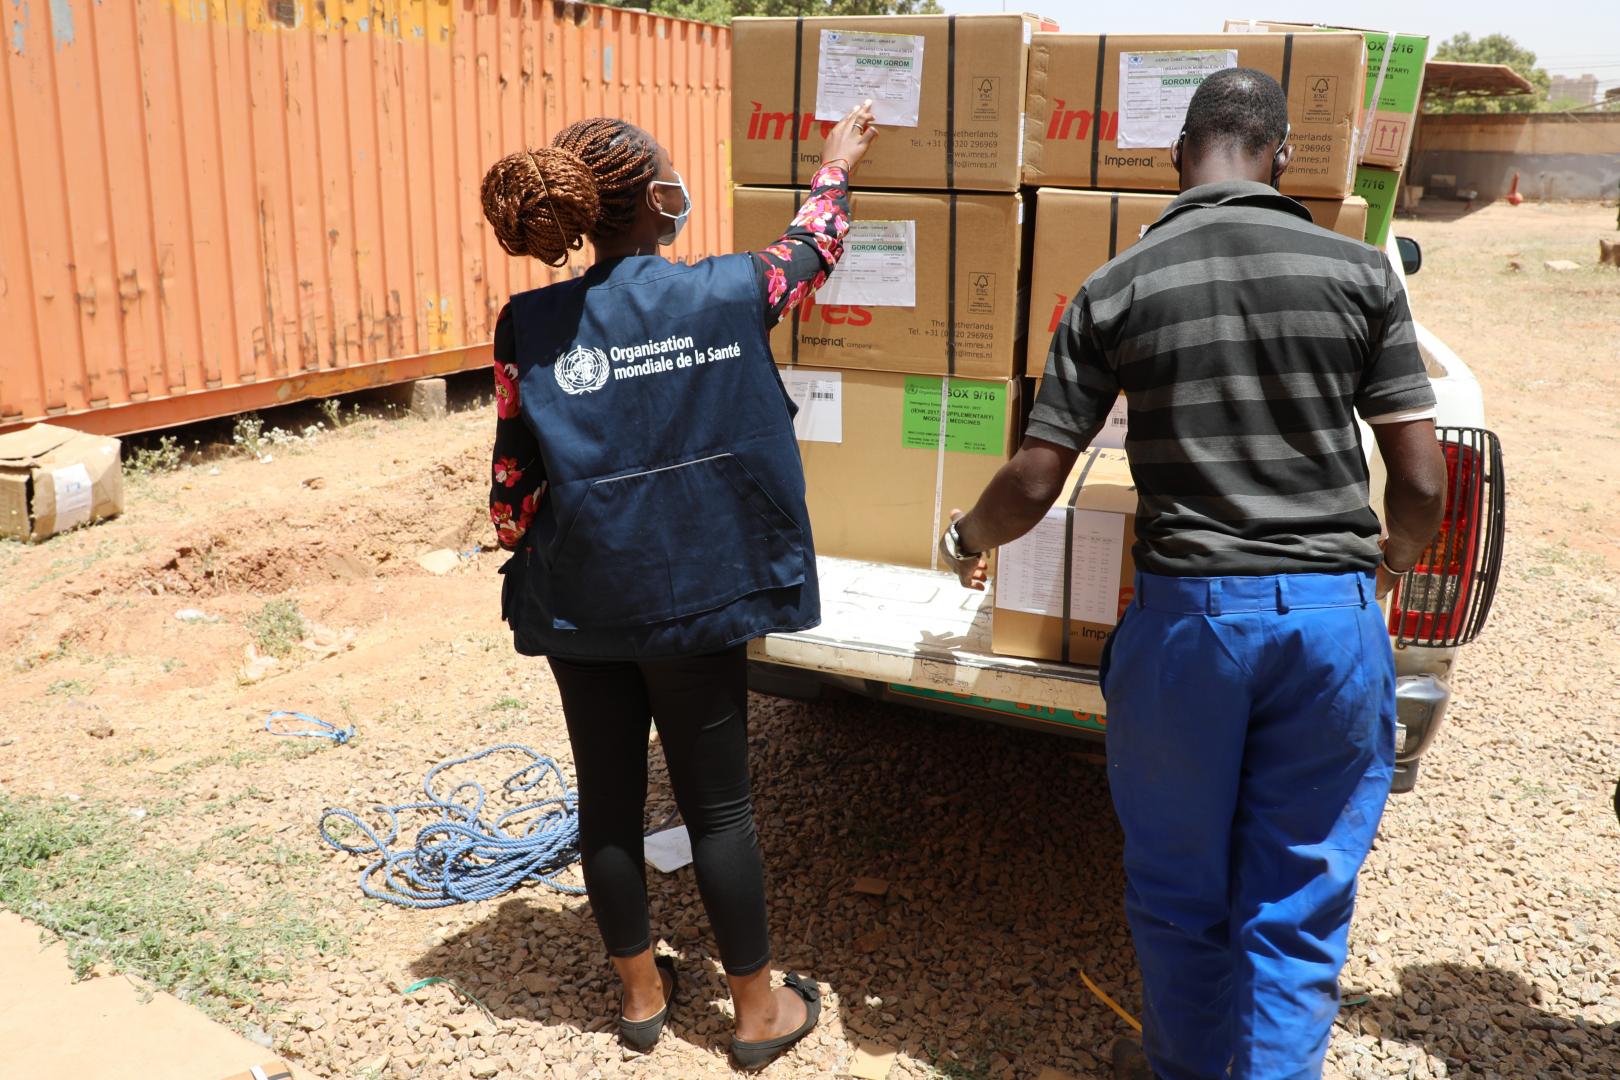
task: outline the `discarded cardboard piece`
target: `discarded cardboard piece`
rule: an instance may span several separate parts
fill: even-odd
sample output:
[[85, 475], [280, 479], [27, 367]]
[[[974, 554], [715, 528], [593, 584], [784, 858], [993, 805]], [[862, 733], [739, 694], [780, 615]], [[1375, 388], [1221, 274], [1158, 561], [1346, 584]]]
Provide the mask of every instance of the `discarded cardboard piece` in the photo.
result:
[[1565, 272], [1579, 270], [1581, 265], [1573, 261], [1563, 259], [1545, 260], [1544, 267], [1548, 270], [1559, 272]]
[[[998, 379], [1014, 376], [1026, 328], [1022, 285], [1027, 284], [1027, 244], [1024, 203], [1020, 195], [866, 191], [863, 184], [852, 192], [853, 229], [846, 238], [844, 258], [819, 291], [799, 304], [794, 315], [779, 322], [771, 335], [772, 352], [778, 363]], [[779, 238], [809, 189], [742, 187], [734, 191], [734, 233], [743, 250], [762, 248]]]
[[[1031, 312], [1025, 359], [1025, 374], [1039, 379], [1043, 374], [1052, 338], [1071, 299], [1092, 273], [1135, 244], [1175, 198], [1169, 194], [1106, 192], [1043, 187], [1037, 192], [1030, 294]], [[1364, 238], [1369, 208], [1362, 199], [1354, 197], [1345, 200], [1301, 199], [1316, 224], [1357, 240]]]
[[856, 1048], [847, 1075], [864, 1080], [885, 1080], [894, 1065], [898, 1052], [895, 1048], [869, 1043], [862, 1043]]
[[65, 530], [115, 516], [124, 510], [119, 440], [43, 423], [0, 436], [0, 536], [39, 542]]
[[1285, 195], [1340, 199], [1351, 193], [1365, 79], [1365, 44], [1357, 33], [1150, 35], [1038, 34], [1034, 35], [1030, 51], [1024, 162], [1025, 184], [1116, 190], [1177, 191], [1180, 178], [1169, 156], [1193, 91], [1208, 74], [1226, 67], [1258, 68], [1279, 80], [1287, 95], [1295, 158], [1279, 182]]
[[693, 862], [693, 853], [688, 829], [684, 824], [647, 835], [644, 841], [644, 859], [661, 873], [671, 873]]
[[1092, 450], [1080, 457], [1065, 484], [1063, 498], [1033, 531], [998, 550], [993, 586], [992, 647], [995, 654], [1054, 660], [1095, 666], [1121, 612], [1134, 595], [1134, 569], [1135, 517], [1138, 499], [1124, 451]]
[[417, 563], [432, 574], [442, 575], [455, 569], [462, 563], [459, 555], [453, 550], [441, 548], [429, 551], [417, 556]]
[[[816, 551], [821, 555], [926, 568], [932, 566], [938, 535], [951, 508], [971, 506], [1016, 445], [1021, 413], [1021, 379], [982, 381], [868, 371], [802, 371], [782, 371], [784, 378], [838, 376], [822, 393], [833, 399], [813, 401], [812, 409], [801, 409], [797, 425]], [[943, 453], [940, 449], [942, 395], [946, 395]], [[811, 421], [828, 421], [835, 415], [838, 421], [836, 434], [830, 421], [817, 430]]]
[[[273, 1080], [276, 1067], [296, 1080], [314, 1080], [309, 1072], [269, 1057], [271, 1052], [211, 1020], [194, 1007], [126, 976], [94, 977], [76, 982], [60, 941], [41, 947], [41, 928], [10, 913], [0, 912], [0, 968], [8, 975], [0, 984], [0, 1045], [4, 1045], [2, 1075], [33, 1080], [63, 1080], [145, 1074], [160, 1075], [166, 1080], [232, 1080], [251, 1075], [255, 1063]], [[42, 1033], [61, 1031], [66, 1017], [83, 1037], [41, 1037]]]
[[820, 161], [826, 131], [855, 104], [870, 98], [881, 134], [860, 165], [861, 187], [1014, 192], [1019, 187], [1026, 72], [1025, 56], [1031, 30], [1057, 26], [1033, 16], [1010, 14], [953, 16], [738, 18], [732, 24], [732, 179], [739, 184], [794, 185], [807, 183]]
[[890, 888], [889, 882], [881, 878], [869, 877], [859, 877], [853, 882], [852, 889], [856, 893], [878, 897], [886, 896]]
[[292, 1080], [293, 1074], [289, 1065], [279, 1060], [271, 1060], [250, 1066], [247, 1071], [233, 1074], [222, 1080]]

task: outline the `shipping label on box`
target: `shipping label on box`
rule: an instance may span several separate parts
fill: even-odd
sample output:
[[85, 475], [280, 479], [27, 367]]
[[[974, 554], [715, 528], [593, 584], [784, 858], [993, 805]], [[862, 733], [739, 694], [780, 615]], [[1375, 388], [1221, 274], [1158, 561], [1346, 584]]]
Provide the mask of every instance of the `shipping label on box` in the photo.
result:
[[[817, 293], [805, 299], [775, 327], [771, 339], [775, 360], [785, 364], [1005, 379], [1016, 373], [1028, 328], [1019, 291], [1026, 259], [1021, 195], [906, 193], [857, 190], [852, 195], [852, 224], [840, 262]], [[761, 249], [779, 239], [807, 192], [793, 189], [742, 187], [734, 191], [734, 234], [741, 249]]]
[[1006, 443], [1008, 391], [1007, 383], [992, 383], [924, 376], [906, 376], [901, 424], [901, 446], [908, 449], [936, 449], [942, 445], [948, 452], [986, 455], [1004, 458], [1008, 452]]
[[1287, 94], [1295, 157], [1279, 183], [1287, 195], [1341, 199], [1350, 192], [1365, 73], [1365, 47], [1361, 34], [1074, 35], [1034, 34], [1030, 55], [1026, 112], [1024, 176], [1028, 185], [1176, 192], [1180, 181], [1169, 155], [1191, 95], [1210, 72], [1233, 66], [1257, 68], [1277, 78]]
[[123, 501], [119, 440], [47, 424], [38, 424], [0, 437], [0, 536], [39, 541], [66, 530], [122, 513]]
[[1427, 36], [1355, 28], [1267, 21], [1227, 19], [1227, 32], [1296, 32], [1307, 30], [1322, 32], [1354, 31], [1364, 35], [1367, 59], [1360, 154], [1360, 162], [1398, 169], [1404, 166], [1410, 147], [1421, 99], [1428, 44]]
[[993, 582], [992, 649], [999, 654], [1095, 665], [1100, 659], [1102, 647], [1134, 594], [1134, 564], [1131, 554], [1137, 498], [1124, 452], [1094, 448], [1079, 458], [1064, 488], [1064, 497], [1028, 534], [999, 548]]
[[[1038, 378], [1044, 374], [1051, 342], [1073, 297], [1091, 274], [1136, 243], [1174, 200], [1167, 194], [1124, 193], [1042, 188], [1037, 192], [1031, 285], [1031, 317], [1025, 358], [1027, 375]], [[1365, 235], [1369, 208], [1359, 197], [1342, 200], [1300, 199], [1316, 224], [1360, 241]]]
[[1042, 22], [1030, 16], [1008, 15], [739, 18], [732, 23], [732, 176], [738, 184], [790, 185], [807, 183], [821, 159], [824, 138], [834, 122], [868, 97], [883, 131], [859, 167], [861, 186], [939, 190], [1016, 191], [1019, 185], [1028, 34]]
[[1356, 179], [1356, 194], [1366, 201], [1368, 208], [1364, 237], [1368, 243], [1381, 247], [1385, 245], [1393, 219], [1401, 176], [1399, 171], [1366, 165], [1358, 169]]
[[[971, 506], [1010, 454], [1017, 440], [1022, 379], [979, 381], [853, 370], [838, 372], [800, 369], [781, 371], [784, 381], [805, 383], [836, 377], [837, 400], [811, 398], [811, 405], [837, 409], [838, 439], [820, 438], [798, 429], [815, 547], [821, 555], [927, 568], [934, 564], [938, 529], [951, 508]], [[817, 421], [825, 431], [835, 423], [824, 417]]]

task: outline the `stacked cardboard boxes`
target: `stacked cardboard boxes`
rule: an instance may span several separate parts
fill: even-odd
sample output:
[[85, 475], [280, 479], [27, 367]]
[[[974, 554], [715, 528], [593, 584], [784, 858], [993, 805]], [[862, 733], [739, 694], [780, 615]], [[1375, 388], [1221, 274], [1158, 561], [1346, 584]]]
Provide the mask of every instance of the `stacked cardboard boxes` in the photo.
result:
[[1414, 136], [1421, 99], [1428, 37], [1387, 31], [1263, 21], [1227, 19], [1226, 32], [1251, 33], [1343, 32], [1347, 30], [1364, 34], [1367, 62], [1355, 193], [1369, 202], [1366, 241], [1380, 247], [1386, 242], [1396, 203], [1400, 182]]
[[1022, 412], [1022, 365], [1026, 349], [1030, 239], [1021, 187], [1027, 44], [1041, 20], [1019, 15], [881, 17], [741, 18], [733, 23], [732, 152], [735, 239], [743, 250], [764, 247], [780, 236], [810, 188], [828, 128], [859, 102], [870, 98], [881, 133], [853, 177], [853, 224], [836, 274], [773, 332], [772, 347], [790, 394], [801, 404], [797, 423], [817, 550], [825, 555], [930, 567], [942, 514], [976, 497], [1016, 444]]
[[[1281, 181], [1281, 191], [1302, 201], [1317, 224], [1360, 240], [1366, 233], [1369, 204], [1352, 193], [1359, 163], [1366, 65], [1363, 35], [1303, 32], [1239, 36], [1224, 34], [1139, 36], [1036, 34], [1031, 46], [1024, 171], [1026, 184], [1037, 185], [1026, 374], [1038, 379], [1043, 372], [1051, 339], [1070, 300], [1093, 272], [1138, 241], [1172, 201], [1180, 180], [1169, 156], [1194, 90], [1212, 72], [1241, 65], [1269, 72], [1288, 96], [1294, 159]], [[1135, 492], [1121, 446], [1128, 426], [1121, 406], [1069, 479], [1064, 498], [1035, 531], [998, 552], [992, 638], [998, 653], [1093, 664], [1132, 592]]]
[[1290, 195], [1341, 200], [1352, 190], [1365, 73], [1364, 44], [1360, 34], [1122, 35], [1037, 34], [1030, 51], [1024, 178], [1027, 184], [1056, 187], [1177, 192], [1180, 180], [1169, 156], [1193, 93], [1207, 75], [1224, 68], [1247, 67], [1265, 71], [1279, 81], [1287, 94], [1295, 156], [1280, 189]]
[[[1110, 192], [1043, 188], [1035, 194], [1039, 212], [1035, 233], [1032, 267], [1030, 330], [1026, 358], [1026, 374], [1037, 379], [1043, 375], [1051, 337], [1076, 290], [1093, 272], [1137, 242], [1174, 198], [1167, 194]], [[1369, 204], [1354, 195], [1343, 200], [1301, 198], [1316, 224], [1359, 240], [1365, 231]]]

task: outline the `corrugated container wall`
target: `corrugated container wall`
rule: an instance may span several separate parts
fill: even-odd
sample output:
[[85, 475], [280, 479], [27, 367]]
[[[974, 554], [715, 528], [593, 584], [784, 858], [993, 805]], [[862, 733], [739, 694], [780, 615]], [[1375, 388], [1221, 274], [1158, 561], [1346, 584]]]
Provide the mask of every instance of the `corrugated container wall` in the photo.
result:
[[691, 188], [695, 213], [673, 254], [688, 259], [730, 247], [728, 159], [730, 36], [726, 29], [610, 8], [519, 0], [35, 0], [0, 7], [0, 430], [45, 417], [98, 433], [128, 432], [488, 364], [493, 322], [507, 296], [583, 266], [555, 270], [504, 255], [482, 217], [478, 191], [486, 167], [510, 150], [542, 144], [567, 123], [594, 115], [621, 116], [648, 129], [666, 146]]

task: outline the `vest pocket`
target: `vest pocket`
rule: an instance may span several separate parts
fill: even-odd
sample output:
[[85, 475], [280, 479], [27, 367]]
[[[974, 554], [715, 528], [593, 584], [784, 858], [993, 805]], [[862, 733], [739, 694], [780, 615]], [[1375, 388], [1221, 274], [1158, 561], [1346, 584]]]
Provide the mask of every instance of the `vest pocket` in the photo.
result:
[[669, 467], [595, 481], [586, 491], [564, 537], [554, 550], [548, 584], [557, 628], [606, 628], [645, 625], [714, 610], [751, 593], [803, 584], [805, 573], [802, 531], [733, 454], [723, 454]]

